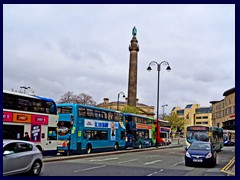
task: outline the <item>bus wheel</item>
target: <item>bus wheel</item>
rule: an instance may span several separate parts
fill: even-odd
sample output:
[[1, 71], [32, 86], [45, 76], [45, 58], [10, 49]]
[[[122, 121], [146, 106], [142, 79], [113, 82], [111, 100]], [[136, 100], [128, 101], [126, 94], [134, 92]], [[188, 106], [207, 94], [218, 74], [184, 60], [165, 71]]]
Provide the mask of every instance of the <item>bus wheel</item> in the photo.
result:
[[92, 148], [91, 145], [87, 145], [86, 152], [88, 154], [90, 154], [92, 152]]
[[115, 143], [114, 148], [114, 150], [118, 150], [119, 148], [119, 147], [118, 143]]

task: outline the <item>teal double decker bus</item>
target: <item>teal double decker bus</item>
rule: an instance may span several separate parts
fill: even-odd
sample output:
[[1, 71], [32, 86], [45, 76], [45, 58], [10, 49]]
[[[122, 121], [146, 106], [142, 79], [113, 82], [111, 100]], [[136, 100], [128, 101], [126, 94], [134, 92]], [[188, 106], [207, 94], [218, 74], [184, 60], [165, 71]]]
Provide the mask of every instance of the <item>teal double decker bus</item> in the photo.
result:
[[91, 106], [80, 104], [57, 104], [58, 113], [59, 117], [58, 126], [58, 152], [63, 155], [70, 154], [75, 154], [86, 153], [90, 154], [91, 152], [108, 151], [112, 150], [125, 149], [125, 134], [124, 117], [122, 113], [114, 110], [107, 109]]
[[153, 132], [154, 126], [153, 122], [153, 118], [136, 114], [128, 113], [124, 113], [126, 130], [126, 148], [130, 147], [135, 148], [142, 148], [149, 147], [153, 146], [154, 141]]

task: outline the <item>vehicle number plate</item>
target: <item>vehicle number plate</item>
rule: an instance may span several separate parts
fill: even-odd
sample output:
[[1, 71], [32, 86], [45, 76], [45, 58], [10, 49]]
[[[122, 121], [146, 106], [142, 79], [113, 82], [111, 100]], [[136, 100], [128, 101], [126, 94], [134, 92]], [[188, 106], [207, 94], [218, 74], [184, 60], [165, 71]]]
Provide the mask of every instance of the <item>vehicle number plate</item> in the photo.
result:
[[201, 159], [193, 159], [193, 162], [203, 162], [203, 160]]

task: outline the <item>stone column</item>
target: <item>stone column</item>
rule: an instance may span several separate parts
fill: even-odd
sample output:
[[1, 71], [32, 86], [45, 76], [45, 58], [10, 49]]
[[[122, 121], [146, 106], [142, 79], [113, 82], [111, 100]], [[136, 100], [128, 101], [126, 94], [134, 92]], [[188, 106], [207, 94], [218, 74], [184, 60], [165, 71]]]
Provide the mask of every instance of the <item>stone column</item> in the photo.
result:
[[138, 42], [135, 36], [137, 34], [133, 34], [133, 35], [130, 46], [129, 47], [130, 54], [129, 71], [128, 89], [128, 103], [126, 103], [130, 106], [136, 107], [137, 93], [137, 63], [138, 53], [139, 49]]

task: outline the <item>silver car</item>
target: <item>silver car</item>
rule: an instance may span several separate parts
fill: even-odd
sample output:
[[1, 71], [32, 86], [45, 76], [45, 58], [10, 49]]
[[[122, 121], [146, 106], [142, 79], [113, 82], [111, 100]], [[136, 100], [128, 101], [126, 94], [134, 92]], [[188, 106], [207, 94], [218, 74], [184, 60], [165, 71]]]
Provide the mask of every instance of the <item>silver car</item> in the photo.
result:
[[43, 166], [43, 162], [42, 159], [43, 159], [41, 151], [32, 143], [27, 141], [17, 140], [3, 140], [3, 174], [4, 176], [9, 175], [11, 175], [23, 173], [28, 173], [36, 176], [40, 174]]

